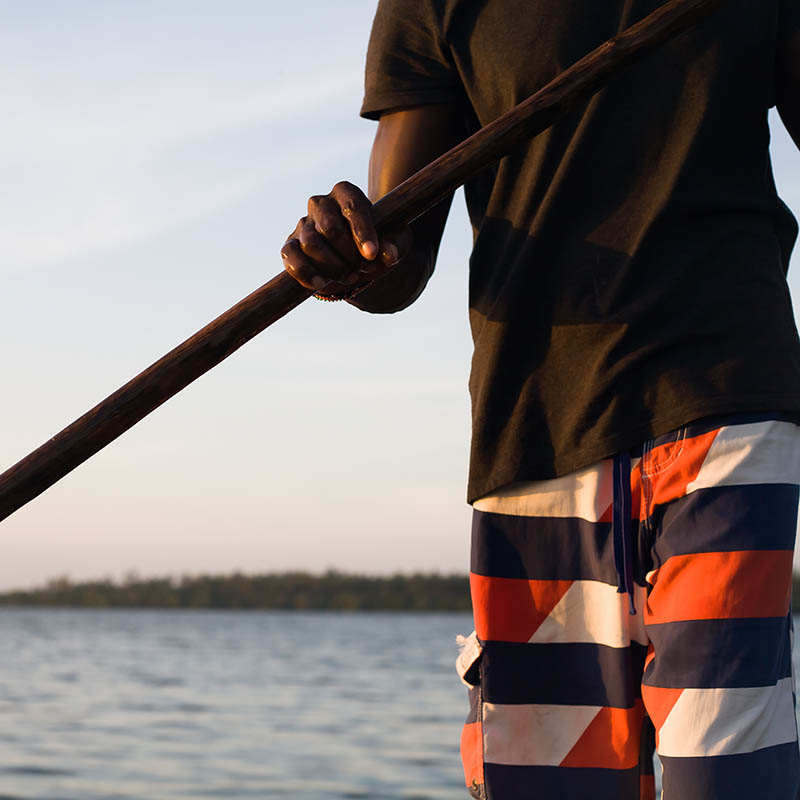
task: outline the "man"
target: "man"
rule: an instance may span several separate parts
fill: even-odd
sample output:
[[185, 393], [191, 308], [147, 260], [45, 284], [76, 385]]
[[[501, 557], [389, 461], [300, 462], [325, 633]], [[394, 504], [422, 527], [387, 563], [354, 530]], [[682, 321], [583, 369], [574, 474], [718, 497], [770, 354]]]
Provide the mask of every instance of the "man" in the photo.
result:
[[[471, 583], [477, 633], [459, 660], [474, 703], [461, 743], [467, 784], [474, 797], [617, 800], [653, 797], [651, 733], [655, 728], [667, 800], [800, 797], [800, 776], [791, 664], [789, 597], [800, 472], [800, 352], [785, 275], [798, 227], [776, 192], [769, 161], [767, 111], [774, 103], [800, 145], [800, 0], [727, 0], [712, 16], [615, 80], [609, 87], [465, 186], [475, 240], [470, 265], [470, 317], [475, 347], [471, 380], [473, 435], [468, 495], [474, 506]], [[369, 47], [363, 116], [379, 120], [370, 166], [369, 197], [377, 198], [471, 132], [512, 107], [598, 44], [657, 8], [656, 0], [380, 0]], [[368, 312], [393, 312], [415, 301], [431, 274], [450, 201], [444, 202], [406, 230], [376, 234], [367, 198], [351, 184], [338, 184], [329, 195], [315, 197], [281, 252], [288, 272], [324, 299], [344, 299]], [[371, 281], [376, 261], [395, 266], [386, 277]]]

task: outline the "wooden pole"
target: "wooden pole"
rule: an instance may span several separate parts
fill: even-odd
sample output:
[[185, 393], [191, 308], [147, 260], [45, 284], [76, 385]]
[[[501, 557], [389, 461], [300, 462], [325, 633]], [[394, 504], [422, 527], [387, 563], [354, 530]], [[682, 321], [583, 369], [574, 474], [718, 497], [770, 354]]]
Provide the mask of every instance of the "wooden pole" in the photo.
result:
[[[183, 388], [226, 358], [243, 344], [308, 298], [312, 294], [285, 273], [281, 273], [190, 337], [0, 476], [0, 520], [4, 519], [93, 455]], [[377, 202], [373, 210], [378, 230], [398, 228], [414, 220], [478, 171], [490, 165], [524, 141], [545, 130], [568, 109], [606, 85], [621, 69], [687, 28], [721, 0], [670, 0], [652, 14], [591, 52], [536, 93], [409, 178]]]

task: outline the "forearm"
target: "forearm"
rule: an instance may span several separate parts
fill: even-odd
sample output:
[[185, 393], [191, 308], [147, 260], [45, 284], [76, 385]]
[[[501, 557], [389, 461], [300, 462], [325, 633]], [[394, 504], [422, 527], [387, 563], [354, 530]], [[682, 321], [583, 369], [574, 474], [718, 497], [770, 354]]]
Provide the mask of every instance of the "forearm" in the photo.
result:
[[[369, 198], [375, 202], [463, 138], [462, 121], [456, 109], [446, 105], [411, 108], [382, 116], [371, 153], [369, 175]], [[362, 310], [374, 313], [391, 313], [404, 309], [418, 298], [433, 272], [440, 241], [452, 201], [452, 194], [410, 225], [413, 241], [411, 248], [394, 269], [351, 300], [351, 304]]]
[[385, 276], [374, 281], [370, 286], [348, 302], [363, 311], [374, 313], [393, 313], [402, 310], [412, 304], [420, 295], [434, 269], [422, 255], [412, 252], [402, 260], [400, 264]]
[[444, 200], [409, 226], [378, 234], [372, 216], [372, 204], [457, 142], [463, 131], [461, 119], [452, 107], [444, 105], [430, 105], [387, 113], [381, 117], [370, 161], [369, 197], [348, 181], [338, 182], [327, 195], [315, 195], [308, 199], [308, 214], [301, 218], [281, 249], [285, 270], [302, 285], [319, 293], [321, 298], [340, 299], [353, 295], [351, 303], [361, 309], [376, 313], [389, 313], [406, 307], [418, 297], [431, 275], [452, 197]]

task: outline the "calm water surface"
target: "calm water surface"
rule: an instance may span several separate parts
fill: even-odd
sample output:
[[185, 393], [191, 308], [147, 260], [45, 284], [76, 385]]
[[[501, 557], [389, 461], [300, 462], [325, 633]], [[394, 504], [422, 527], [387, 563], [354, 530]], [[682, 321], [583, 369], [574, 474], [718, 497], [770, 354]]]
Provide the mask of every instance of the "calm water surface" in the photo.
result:
[[465, 691], [454, 674], [455, 636], [472, 628], [469, 614], [351, 614], [321, 613], [0, 609], [0, 800], [170, 800], [180, 798], [299, 798], [303, 800], [465, 800], [457, 745], [466, 709]]
[[0, 800], [122, 800], [126, 798], [256, 798], [464, 800], [457, 741], [466, 711], [465, 691], [454, 674], [455, 635], [471, 630], [470, 614], [395, 614], [7, 609], [0, 611]]

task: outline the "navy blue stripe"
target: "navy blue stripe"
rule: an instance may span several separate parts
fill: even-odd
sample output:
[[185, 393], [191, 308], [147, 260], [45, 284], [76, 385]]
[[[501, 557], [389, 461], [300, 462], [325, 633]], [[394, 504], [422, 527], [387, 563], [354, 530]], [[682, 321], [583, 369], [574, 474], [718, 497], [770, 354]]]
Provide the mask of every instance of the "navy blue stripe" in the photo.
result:
[[641, 695], [640, 685], [646, 651], [645, 646], [634, 643], [628, 648], [618, 648], [588, 643], [552, 644], [527, 644], [496, 642], [486, 642], [481, 662], [481, 679], [484, 701], [501, 704], [524, 704], [589, 705], [631, 708]]
[[474, 511], [472, 525], [471, 569], [476, 574], [495, 577], [552, 580], [595, 580], [616, 586], [618, 579], [614, 566], [613, 545], [610, 523], [595, 523], [575, 518], [525, 517]]
[[640, 753], [639, 760], [640, 774], [643, 776], [654, 776], [655, 771], [654, 756], [656, 750], [655, 739], [655, 728], [649, 716], [645, 716], [643, 722], [640, 741]]
[[647, 626], [647, 631], [654, 645], [656, 657], [647, 668], [643, 681], [648, 685], [666, 688], [733, 688], [767, 686], [791, 675], [790, 624], [788, 617], [783, 618], [712, 620], [673, 622]]
[[799, 487], [787, 484], [724, 486], [697, 490], [662, 507], [653, 521], [658, 525], [658, 516], [662, 517], [660, 524], [662, 532], [654, 546], [655, 566], [661, 566], [670, 556], [707, 552], [723, 552], [745, 550], [790, 550], [794, 548]]
[[662, 757], [664, 797], [677, 798], [681, 800], [752, 800], [757, 797], [772, 800], [796, 800], [800, 795], [800, 760], [798, 756], [798, 746], [795, 742], [763, 749], [747, 754], [688, 758]]
[[480, 717], [480, 687], [471, 687], [468, 691], [469, 710], [465, 724], [470, 724], [479, 721]]
[[[487, 792], [487, 800], [526, 800], [558, 798], [565, 800], [624, 800], [628, 798], [638, 798], [640, 777], [638, 767], [625, 770], [590, 768], [571, 768], [540, 766], [512, 766], [487, 763], [485, 767], [485, 777]], [[684, 796], [674, 795], [684, 800]]]

